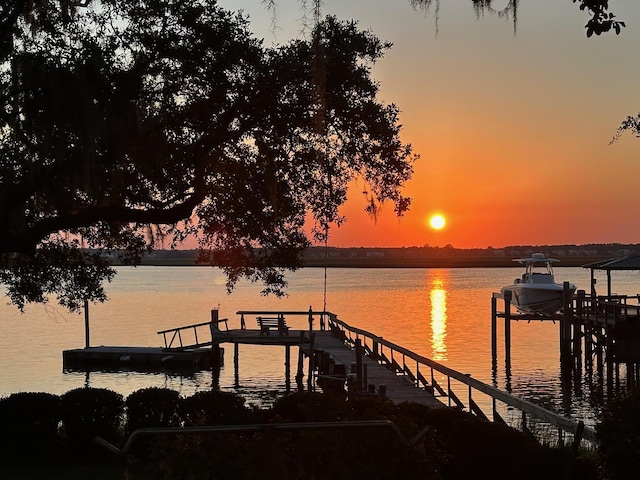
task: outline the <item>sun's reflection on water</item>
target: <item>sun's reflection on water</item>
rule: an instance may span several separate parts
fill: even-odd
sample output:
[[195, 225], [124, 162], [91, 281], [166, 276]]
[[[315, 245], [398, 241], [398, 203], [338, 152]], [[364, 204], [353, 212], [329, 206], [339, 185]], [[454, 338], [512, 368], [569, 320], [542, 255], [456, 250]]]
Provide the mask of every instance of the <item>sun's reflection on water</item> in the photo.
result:
[[445, 287], [445, 279], [438, 275], [432, 280], [430, 290], [430, 299], [431, 309], [430, 314], [432, 335], [431, 340], [432, 358], [437, 361], [447, 360], [447, 347], [446, 343], [447, 329], [447, 293]]

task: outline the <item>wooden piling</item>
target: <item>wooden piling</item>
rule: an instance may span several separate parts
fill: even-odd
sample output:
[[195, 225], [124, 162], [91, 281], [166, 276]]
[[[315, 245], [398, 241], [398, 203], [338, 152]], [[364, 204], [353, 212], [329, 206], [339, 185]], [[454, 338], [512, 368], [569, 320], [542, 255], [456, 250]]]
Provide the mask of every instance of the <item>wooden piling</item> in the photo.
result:
[[85, 299], [84, 302], [84, 311], [85, 333], [85, 348], [90, 348], [90, 344], [89, 311], [89, 304], [87, 299]]
[[358, 390], [361, 390], [363, 387], [363, 361], [362, 357], [363, 355], [363, 351], [361, 339], [356, 339], [355, 343], [356, 363], [356, 382]]
[[285, 389], [288, 394], [290, 391], [290, 356], [290, 345], [286, 345], [285, 348]]
[[571, 347], [572, 339], [571, 335], [573, 311], [572, 310], [572, 302], [571, 298], [572, 294], [569, 282], [564, 282], [563, 287], [563, 301], [562, 316], [560, 322], [560, 344], [561, 364], [563, 361], [566, 365], [571, 362]]
[[[572, 315], [573, 333], [573, 354], [578, 366], [582, 364], [582, 340], [583, 336], [582, 327], [582, 306], [585, 293], [584, 290], [579, 290], [577, 293], [576, 306], [574, 314]], [[571, 309], [571, 301], [569, 298], [569, 303], [567, 308]]]
[[235, 387], [239, 386], [239, 345], [236, 341], [236, 343], [234, 343], [234, 375]]
[[491, 302], [491, 342], [492, 362], [495, 367], [497, 360], [497, 299], [495, 295], [492, 295]]
[[303, 349], [301, 348], [304, 343], [305, 335], [304, 331], [300, 331], [300, 340], [298, 352], [298, 364], [296, 377], [296, 381], [297, 387], [299, 391], [303, 391], [304, 387], [303, 381], [304, 375], [303, 369], [304, 357]]
[[511, 303], [512, 293], [509, 289], [504, 292], [504, 310], [505, 340], [505, 363], [509, 366], [511, 362], [510, 355], [511, 333]]
[[593, 368], [592, 369], [593, 357], [593, 337], [592, 326], [587, 322], [584, 326], [584, 359], [585, 369], [589, 377], [591, 376]]
[[309, 346], [308, 369], [308, 376], [307, 381], [308, 391], [311, 392], [313, 387], [313, 382], [314, 360], [314, 347], [315, 333], [312, 331], [309, 332], [310, 337], [309, 342]]
[[380, 398], [386, 398], [387, 394], [387, 386], [384, 384], [380, 384], [378, 387], [378, 393]]

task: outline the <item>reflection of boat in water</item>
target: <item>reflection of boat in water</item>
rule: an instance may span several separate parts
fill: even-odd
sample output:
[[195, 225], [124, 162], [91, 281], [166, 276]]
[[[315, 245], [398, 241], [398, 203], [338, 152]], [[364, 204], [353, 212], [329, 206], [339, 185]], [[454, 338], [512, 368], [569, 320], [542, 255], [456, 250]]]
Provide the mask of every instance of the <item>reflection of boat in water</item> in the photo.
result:
[[[517, 307], [519, 311], [526, 313], [532, 313], [550, 316], [560, 311], [563, 305], [564, 285], [555, 282], [552, 263], [559, 260], [547, 257], [542, 253], [535, 253], [529, 258], [513, 259], [525, 266], [525, 271], [521, 278], [516, 278], [513, 284], [506, 286], [501, 289], [502, 294], [510, 290], [512, 294], [511, 303]], [[574, 284], [569, 284], [569, 290], [572, 295], [576, 288]]]

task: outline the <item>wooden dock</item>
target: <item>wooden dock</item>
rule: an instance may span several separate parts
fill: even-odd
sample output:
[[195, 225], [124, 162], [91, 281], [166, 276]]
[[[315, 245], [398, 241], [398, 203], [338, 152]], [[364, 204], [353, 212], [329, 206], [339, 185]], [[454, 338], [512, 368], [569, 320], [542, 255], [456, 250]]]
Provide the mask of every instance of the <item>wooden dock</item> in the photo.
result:
[[[561, 369], [564, 377], [571, 377], [573, 369], [580, 377], [579, 367], [583, 362], [588, 377], [593, 374], [593, 361], [600, 372], [606, 364], [607, 388], [611, 390], [614, 378], [618, 373], [620, 364], [626, 365], [627, 384], [631, 388], [640, 382], [640, 295], [601, 295], [589, 294], [580, 289], [574, 294], [569, 293], [565, 282], [564, 306], [561, 312], [553, 316], [544, 317], [539, 315], [521, 313], [512, 305], [510, 296], [494, 292], [491, 299], [492, 318], [491, 324], [492, 361], [495, 369], [497, 354], [497, 319], [504, 318], [505, 362], [510, 370], [511, 321], [551, 321], [558, 322]], [[503, 305], [503, 310], [499, 309], [499, 304]]]
[[[422, 388], [417, 388], [413, 382], [406, 376], [400, 376], [385, 366], [367, 356], [362, 356], [362, 361], [366, 376], [365, 381], [368, 392], [373, 393], [371, 386], [375, 387], [378, 394], [383, 390], [385, 396], [396, 403], [413, 402], [437, 408], [446, 406], [430, 392]], [[316, 352], [324, 352], [330, 356], [335, 363], [345, 365], [350, 372], [358, 363], [355, 350], [347, 347], [344, 342], [334, 337], [329, 331], [315, 333], [314, 348]]]
[[[63, 362], [66, 369], [112, 369], [116, 368], [149, 371], [165, 370], [186, 371], [195, 371], [213, 368], [214, 349], [210, 348], [211, 342], [207, 341], [196, 346], [190, 345], [180, 348], [105, 346], [100, 346], [63, 351]], [[398, 375], [368, 357], [363, 357], [367, 378], [367, 385], [384, 389], [386, 396], [396, 403], [410, 401], [419, 403], [432, 407], [444, 407], [443, 403], [436, 399], [433, 394], [418, 388], [404, 377]], [[266, 336], [257, 329], [232, 329], [214, 335], [213, 346], [219, 346], [225, 343], [236, 345], [274, 345], [286, 347], [301, 346], [301, 350], [309, 356], [309, 331], [291, 330], [288, 335], [271, 334]], [[333, 337], [329, 331], [315, 331], [314, 336], [314, 355], [328, 354], [333, 363], [346, 366], [345, 375], [357, 364], [356, 352], [341, 341]]]
[[[164, 341], [164, 347], [90, 347], [62, 352], [65, 368], [143, 370], [199, 370], [211, 368], [214, 373], [221, 364], [223, 344], [233, 345], [233, 361], [237, 379], [240, 360], [239, 345], [275, 345], [284, 347], [285, 381], [288, 391], [290, 387], [291, 363], [291, 346], [298, 349], [298, 359], [295, 378], [298, 389], [304, 389], [304, 376], [309, 390], [320, 388], [339, 389], [348, 395], [375, 395], [387, 398], [396, 403], [414, 402], [434, 408], [455, 407], [489, 420], [504, 422], [497, 409], [498, 402], [521, 412], [524, 425], [526, 416], [538, 418], [558, 428], [560, 441], [567, 433], [576, 445], [583, 439], [594, 442], [595, 432], [580, 422], [564, 417], [426, 358], [367, 331], [350, 326], [329, 312], [315, 312], [307, 311], [268, 312], [240, 311], [240, 329], [229, 329], [227, 319], [219, 319], [217, 310], [212, 310], [211, 321], [160, 331]], [[285, 319], [293, 315], [308, 315], [309, 329], [290, 330]], [[256, 321], [256, 328], [248, 329], [244, 317], [252, 315], [269, 317], [270, 322]], [[491, 400], [491, 413], [484, 412], [472, 395]], [[308, 370], [303, 372], [305, 358]]]

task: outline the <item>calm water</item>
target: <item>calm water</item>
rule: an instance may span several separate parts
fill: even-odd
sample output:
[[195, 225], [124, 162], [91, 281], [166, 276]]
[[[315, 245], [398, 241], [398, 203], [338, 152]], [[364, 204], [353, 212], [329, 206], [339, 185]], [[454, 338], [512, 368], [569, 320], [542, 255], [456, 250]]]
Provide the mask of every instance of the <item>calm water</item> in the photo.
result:
[[[520, 274], [520, 267], [493, 269], [329, 269], [328, 274], [327, 309], [349, 324], [367, 330], [464, 373], [547, 407], [592, 422], [599, 403], [595, 394], [601, 386], [599, 379], [577, 378], [572, 386], [563, 390], [560, 378], [558, 325], [551, 322], [513, 322], [510, 372], [505, 365], [502, 326], [499, 321], [497, 368], [492, 367], [490, 338], [491, 294]], [[206, 267], [141, 267], [120, 268], [114, 282], [108, 288], [110, 299], [106, 304], [90, 305], [91, 345], [161, 346], [163, 338], [155, 333], [160, 330], [208, 321], [211, 308], [219, 308], [221, 318], [229, 318], [229, 328], [239, 328], [238, 310], [277, 309], [294, 310], [323, 309], [323, 269], [304, 269], [289, 275], [289, 296], [283, 299], [260, 296], [260, 286], [242, 282], [230, 296], [226, 294], [224, 277], [219, 270]], [[3, 331], [0, 337], [0, 396], [21, 391], [45, 391], [59, 394], [84, 385], [111, 389], [126, 395], [139, 388], [157, 386], [173, 388], [185, 395], [211, 388], [213, 380], [210, 372], [201, 372], [188, 377], [130, 372], [62, 372], [62, 350], [84, 347], [84, 317], [53, 306], [30, 306], [23, 315], [14, 307], [2, 304], [0, 310]], [[224, 366], [220, 373], [220, 388], [242, 393], [252, 402], [267, 402], [285, 389], [283, 348], [241, 346], [239, 376], [234, 378], [233, 348], [227, 348]], [[613, 273], [613, 289], [620, 294], [640, 293], [639, 272]], [[580, 289], [589, 290], [589, 271], [582, 268], [556, 268], [556, 280], [570, 280]], [[292, 318], [287, 320], [293, 329], [306, 327], [306, 317]], [[604, 287], [606, 280], [604, 274], [598, 281]], [[249, 329], [255, 321], [248, 318]]]

